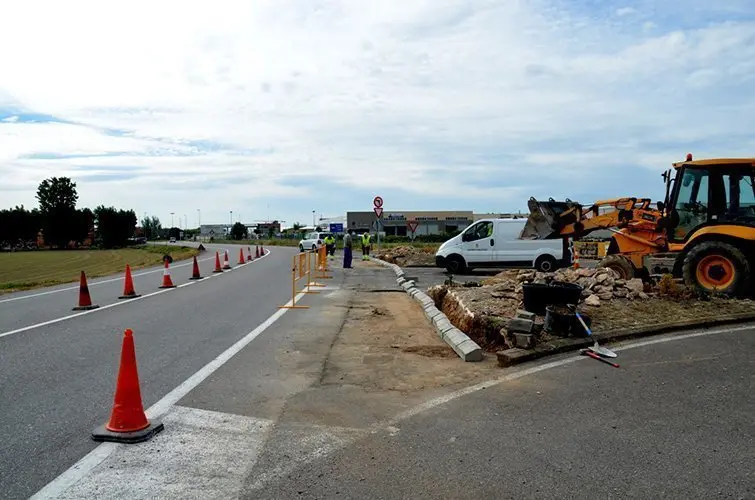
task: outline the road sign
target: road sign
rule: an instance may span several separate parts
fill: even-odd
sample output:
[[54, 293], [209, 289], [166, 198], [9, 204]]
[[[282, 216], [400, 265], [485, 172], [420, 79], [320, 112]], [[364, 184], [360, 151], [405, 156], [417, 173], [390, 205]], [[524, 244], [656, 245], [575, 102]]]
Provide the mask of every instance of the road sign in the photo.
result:
[[331, 223], [330, 222], [329, 227], [330, 232], [335, 233], [343, 233], [344, 231], [343, 224], [341, 223]]
[[383, 209], [380, 207], [375, 207], [374, 210], [375, 213], [379, 220], [383, 213]]
[[383, 205], [383, 200], [380, 196], [376, 196], [373, 201], [374, 207], [377, 208], [381, 208]]
[[411, 221], [407, 221], [407, 226], [409, 230], [413, 233], [416, 232], [419, 223], [415, 220], [409, 220]]

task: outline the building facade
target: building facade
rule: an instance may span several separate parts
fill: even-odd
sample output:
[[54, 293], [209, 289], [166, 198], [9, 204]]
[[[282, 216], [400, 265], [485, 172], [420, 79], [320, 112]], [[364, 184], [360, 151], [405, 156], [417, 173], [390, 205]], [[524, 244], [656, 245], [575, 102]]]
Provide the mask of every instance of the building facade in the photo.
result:
[[[411, 235], [407, 225], [407, 221], [417, 221], [416, 235], [442, 235], [454, 233], [465, 228], [474, 221], [473, 211], [384, 211], [381, 220], [381, 229], [386, 235], [403, 236]], [[377, 217], [373, 211], [361, 212], [348, 212], [346, 218], [346, 229], [361, 233], [369, 231], [374, 233], [377, 229]]]

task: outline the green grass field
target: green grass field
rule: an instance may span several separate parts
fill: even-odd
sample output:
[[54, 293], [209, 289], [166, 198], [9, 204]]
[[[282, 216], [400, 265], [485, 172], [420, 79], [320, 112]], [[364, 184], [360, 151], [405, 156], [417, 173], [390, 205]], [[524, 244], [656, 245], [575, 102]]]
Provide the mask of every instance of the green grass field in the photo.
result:
[[198, 250], [194, 248], [172, 246], [160, 246], [146, 245], [142, 246], [111, 250], [46, 250], [23, 252], [0, 253], [0, 294], [78, 281], [81, 270], [85, 271], [88, 279], [125, 271], [126, 263], [135, 269], [162, 264], [162, 256], [169, 253], [175, 261], [186, 259], [198, 254]]

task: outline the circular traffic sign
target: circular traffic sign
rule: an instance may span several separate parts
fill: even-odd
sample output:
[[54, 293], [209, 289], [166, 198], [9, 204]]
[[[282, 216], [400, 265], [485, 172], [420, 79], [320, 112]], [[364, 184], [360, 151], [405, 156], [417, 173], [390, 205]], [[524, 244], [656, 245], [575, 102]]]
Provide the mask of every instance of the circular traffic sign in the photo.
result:
[[383, 200], [380, 196], [376, 196], [373, 201], [374, 206], [377, 208], [381, 208], [383, 204]]

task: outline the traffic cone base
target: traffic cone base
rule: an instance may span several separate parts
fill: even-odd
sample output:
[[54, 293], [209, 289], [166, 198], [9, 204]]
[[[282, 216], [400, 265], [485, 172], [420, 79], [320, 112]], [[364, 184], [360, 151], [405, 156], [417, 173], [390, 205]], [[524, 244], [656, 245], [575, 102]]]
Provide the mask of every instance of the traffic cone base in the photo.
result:
[[85, 272], [81, 270], [80, 279], [80, 288], [78, 305], [72, 308], [75, 311], [90, 310], [95, 309], [100, 306], [92, 303], [88, 288]]
[[95, 429], [92, 434], [92, 438], [96, 441], [108, 441], [128, 443], [134, 443], [146, 441], [165, 428], [160, 420], [149, 421], [144, 412], [140, 389], [133, 336], [133, 332], [128, 328], [124, 333], [114, 399], [110, 417], [107, 423]]
[[160, 420], [154, 419], [147, 427], [141, 430], [132, 432], [116, 432], [108, 430], [106, 425], [102, 425], [94, 430], [92, 434], [93, 440], [102, 442], [106, 441], [129, 444], [143, 442], [148, 440], [164, 429], [164, 425]]

